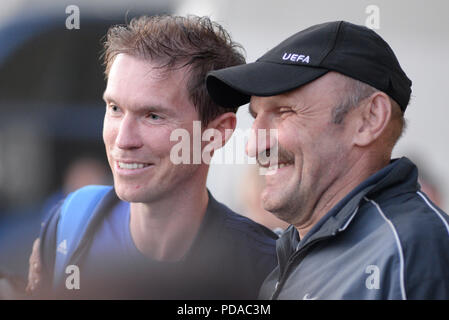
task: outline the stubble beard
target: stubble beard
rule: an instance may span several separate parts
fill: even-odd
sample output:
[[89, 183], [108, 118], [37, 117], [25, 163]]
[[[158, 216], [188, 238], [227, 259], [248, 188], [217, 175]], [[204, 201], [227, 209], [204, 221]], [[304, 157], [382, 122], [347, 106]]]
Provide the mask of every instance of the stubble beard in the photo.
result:
[[279, 191], [280, 193], [274, 198], [274, 194], [263, 194], [262, 199], [262, 205], [265, 210], [270, 212], [278, 218], [288, 223], [293, 224], [300, 220], [303, 214], [302, 213], [305, 207], [306, 203], [306, 197], [300, 193], [300, 186], [294, 186], [296, 187], [288, 188], [283, 190], [289, 189], [288, 192]]

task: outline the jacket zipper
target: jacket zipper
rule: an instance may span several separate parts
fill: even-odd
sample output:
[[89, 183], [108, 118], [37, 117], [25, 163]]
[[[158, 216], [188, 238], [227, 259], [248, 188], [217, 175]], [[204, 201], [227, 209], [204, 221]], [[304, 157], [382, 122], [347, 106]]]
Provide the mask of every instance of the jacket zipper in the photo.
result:
[[287, 262], [287, 265], [285, 269], [283, 274], [279, 276], [279, 280], [276, 283], [275, 289], [270, 299], [271, 300], [276, 300], [279, 294], [281, 289], [285, 283], [285, 282], [288, 277], [288, 272], [290, 268], [299, 257], [302, 256], [301, 260], [295, 264], [297, 266], [302, 262], [305, 257], [307, 252], [311, 247], [312, 246], [317, 243], [328, 239], [334, 236], [335, 236], [336, 232], [334, 234], [316, 239], [312, 241], [306, 245], [298, 251], [297, 251], [291, 255]]

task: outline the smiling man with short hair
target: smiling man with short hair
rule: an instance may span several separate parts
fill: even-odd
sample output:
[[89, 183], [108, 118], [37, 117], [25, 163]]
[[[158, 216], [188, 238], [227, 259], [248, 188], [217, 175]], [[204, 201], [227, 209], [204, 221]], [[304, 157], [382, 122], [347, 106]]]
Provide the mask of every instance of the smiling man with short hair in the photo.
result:
[[204, 162], [192, 164], [174, 164], [171, 158], [171, 151], [177, 142], [170, 138], [175, 129], [188, 132], [191, 144], [195, 138], [194, 121], [200, 121], [203, 126], [202, 131], [213, 129], [221, 134], [217, 146], [224, 145], [229, 137], [224, 131], [236, 129], [235, 107], [222, 107], [214, 103], [207, 94], [204, 78], [208, 71], [244, 63], [244, 59], [226, 31], [222, 27], [206, 18], [194, 17], [157, 16], [133, 19], [127, 26], [115, 26], [109, 30], [105, 46], [105, 57], [107, 85], [104, 95], [106, 106], [103, 130], [103, 137], [115, 187], [88, 186], [73, 193], [60, 205], [55, 208], [51, 218], [45, 225], [41, 234], [40, 255], [36, 245], [30, 260], [29, 288], [44, 287], [51, 298], [150, 299], [255, 299], [265, 276], [275, 267], [275, 240], [277, 236], [265, 227], [235, 213], [215, 200], [205, 187], [209, 164]]

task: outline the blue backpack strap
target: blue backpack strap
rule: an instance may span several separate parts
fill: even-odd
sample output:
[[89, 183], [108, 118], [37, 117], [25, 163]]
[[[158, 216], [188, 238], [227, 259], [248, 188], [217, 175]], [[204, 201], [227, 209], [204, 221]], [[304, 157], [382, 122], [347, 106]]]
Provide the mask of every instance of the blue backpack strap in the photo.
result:
[[65, 278], [65, 268], [70, 262], [72, 256], [78, 247], [86, 232], [87, 228], [90, 224], [98, 205], [107, 193], [112, 190], [112, 186], [97, 186], [93, 185], [82, 188], [68, 195], [61, 207], [57, 225], [56, 236], [55, 260], [54, 267], [53, 287], [57, 286], [61, 280]]
[[40, 240], [41, 240], [39, 248], [42, 266], [42, 272], [43, 282], [44, 288], [41, 289], [44, 291], [49, 290], [52, 282], [54, 270], [54, 266], [56, 251], [56, 233], [60, 210], [63, 201], [61, 200], [58, 204], [53, 207], [50, 213], [42, 224], [39, 236]]

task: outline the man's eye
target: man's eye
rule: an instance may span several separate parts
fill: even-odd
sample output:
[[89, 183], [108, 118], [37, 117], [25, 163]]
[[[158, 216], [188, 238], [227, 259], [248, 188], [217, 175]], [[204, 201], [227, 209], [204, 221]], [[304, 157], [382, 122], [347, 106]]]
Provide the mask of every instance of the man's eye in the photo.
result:
[[118, 112], [119, 110], [120, 112], [120, 108], [118, 106], [114, 105], [109, 105], [109, 109], [114, 113]]
[[159, 120], [163, 119], [158, 115], [153, 113], [149, 113], [147, 117], [152, 120]]
[[279, 109], [279, 113], [287, 113], [292, 111], [292, 109], [288, 107], [282, 107], [280, 108]]

